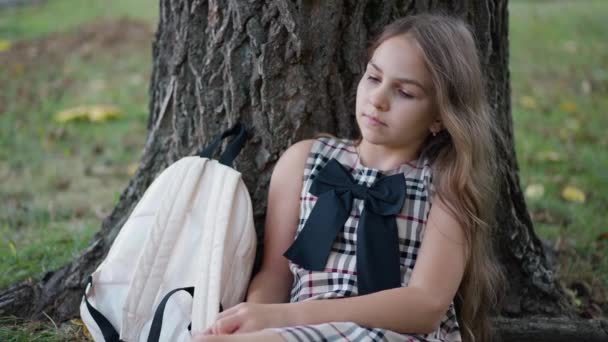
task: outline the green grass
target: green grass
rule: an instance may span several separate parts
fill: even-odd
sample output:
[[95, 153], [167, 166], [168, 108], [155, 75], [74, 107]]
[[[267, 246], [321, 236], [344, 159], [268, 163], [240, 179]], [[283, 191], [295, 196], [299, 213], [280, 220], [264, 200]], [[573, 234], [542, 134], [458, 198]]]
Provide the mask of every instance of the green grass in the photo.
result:
[[[0, 40], [10, 41], [12, 45], [8, 51], [0, 52], [0, 172], [2, 206], [0, 212], [0, 290], [25, 279], [35, 280], [73, 259], [88, 245], [93, 235], [99, 228], [103, 217], [110, 213], [139, 159], [146, 133], [148, 86], [151, 69], [151, 43], [156, 23], [157, 1], [138, 0], [119, 1], [91, 0], [52, 0], [40, 5], [0, 11]], [[84, 339], [81, 327], [70, 322], [25, 322], [5, 317], [0, 319], [0, 341], [59, 341]], [[100, 123], [84, 122], [60, 123], [53, 119], [57, 112], [79, 105], [113, 105], [119, 107], [123, 115], [118, 119]], [[32, 55], [31, 47], [39, 48]]]
[[[0, 180], [3, 185], [0, 192], [4, 204], [0, 207], [0, 270], [0, 288], [4, 288], [16, 281], [31, 277], [37, 278], [71, 259], [85, 247], [95, 231], [99, 229], [101, 218], [109, 213], [129, 178], [129, 170], [138, 160], [145, 136], [148, 98], [147, 93], [151, 62], [151, 46], [153, 24], [151, 19], [142, 23], [131, 21], [121, 25], [121, 29], [131, 30], [140, 41], [116, 41], [114, 45], [105, 46], [103, 39], [92, 39], [86, 42], [96, 50], [92, 55], [85, 44], [74, 43], [82, 26], [59, 36], [44, 36], [41, 27], [63, 29], [70, 26], [33, 25], [32, 31], [24, 32], [14, 29], [18, 39], [40, 34], [40, 39], [71, 49], [67, 51], [49, 48], [43, 51], [44, 55], [30, 60], [12, 57], [0, 69], [0, 84], [4, 85], [0, 97]], [[124, 116], [119, 119], [102, 123], [81, 122], [59, 123], [53, 119], [57, 112], [73, 106], [109, 104], [120, 108]], [[75, 1], [48, 1], [48, 5], [18, 10], [25, 23], [33, 17], [50, 21], [52, 9], [57, 19], [67, 6], [85, 18], [72, 18], [73, 22], [90, 20], [105, 1], [91, 1], [77, 6]], [[104, 12], [122, 17], [128, 7], [124, 0], [116, 9], [106, 5]], [[0, 12], [2, 22], [8, 18], [16, 22], [13, 11]], [[103, 24], [115, 24], [110, 15]], [[131, 1], [131, 6], [142, 1]], [[29, 27], [19, 23], [18, 27]], [[143, 25], [147, 30], [139, 30]]]
[[4, 317], [0, 319], [0, 341], [7, 342], [29, 342], [38, 341], [53, 342], [76, 341], [91, 341], [92, 339], [88, 338], [81, 323], [77, 321], [70, 321], [58, 324], [50, 320], [44, 321], [24, 321], [20, 319], [12, 317]]
[[110, 18], [127, 17], [152, 23], [157, 22], [159, 1], [154, 0], [48, 0], [37, 5], [13, 7], [0, 11], [0, 39], [18, 40], [35, 37], [53, 32], [64, 32], [76, 29], [81, 25], [96, 20]]
[[[608, 28], [605, 19], [608, 15], [608, 1], [545, 1], [541, 2], [515, 2], [510, 5], [510, 69], [512, 73], [514, 131], [523, 189], [532, 184], [544, 185], [545, 194], [538, 198], [527, 198], [528, 208], [533, 215], [537, 232], [542, 236], [555, 241], [562, 246], [575, 248], [579, 253], [577, 258], [562, 259], [561, 273], [566, 282], [579, 277], [608, 289], [608, 242], [599, 237], [608, 231], [606, 212], [608, 208], [608, 133], [608, 117], [605, 112], [608, 107]], [[585, 203], [567, 202], [561, 195], [563, 188], [570, 184], [586, 193]]]

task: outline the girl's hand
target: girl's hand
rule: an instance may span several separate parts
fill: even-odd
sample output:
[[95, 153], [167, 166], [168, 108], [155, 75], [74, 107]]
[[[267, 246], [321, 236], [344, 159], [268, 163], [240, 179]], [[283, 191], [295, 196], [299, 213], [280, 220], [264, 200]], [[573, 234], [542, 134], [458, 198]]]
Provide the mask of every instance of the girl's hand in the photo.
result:
[[255, 332], [267, 328], [289, 326], [289, 315], [288, 304], [270, 304], [248, 303], [241, 303], [220, 313], [215, 321], [203, 334], [221, 335], [239, 333]]

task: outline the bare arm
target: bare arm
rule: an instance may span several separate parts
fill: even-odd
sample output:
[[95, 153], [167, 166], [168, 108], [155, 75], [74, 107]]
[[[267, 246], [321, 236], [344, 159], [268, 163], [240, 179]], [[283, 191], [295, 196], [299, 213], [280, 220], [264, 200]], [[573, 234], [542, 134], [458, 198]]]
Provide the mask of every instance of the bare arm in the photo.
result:
[[444, 204], [437, 197], [431, 210], [419, 254], [408, 287], [392, 289], [362, 296], [338, 299], [306, 301], [292, 304], [287, 304], [291, 319], [290, 325], [317, 324], [338, 321], [352, 321], [366, 327], [383, 328], [402, 333], [427, 333], [436, 330], [441, 319], [455, 295], [463, 275], [466, 262], [466, 245], [463, 230], [454, 217], [450, 215]]
[[314, 140], [305, 140], [292, 145], [280, 158], [274, 168], [269, 187], [268, 202], [265, 226], [264, 247], [264, 253], [260, 271], [252, 280], [248, 290], [247, 302], [258, 303], [282, 303], [288, 301], [293, 278], [288, 267], [288, 261], [282, 254], [286, 251], [293, 241], [298, 224], [303, 173], [307, 157]]
[[462, 228], [440, 200], [436, 197], [430, 212], [421, 247], [408, 286], [355, 297], [337, 299], [304, 301], [296, 303], [284, 303], [288, 297], [292, 279], [287, 260], [281, 255], [292, 242], [297, 224], [302, 165], [295, 168], [293, 161], [304, 163], [306, 152], [311, 148], [303, 143], [283, 155], [274, 172], [269, 197], [265, 252], [261, 271], [255, 278], [249, 289], [248, 303], [242, 303], [219, 314], [218, 319], [206, 332], [214, 334], [227, 334], [253, 332], [267, 328], [349, 321], [368, 327], [383, 328], [402, 333], [428, 333], [437, 329], [440, 321], [454, 297], [462, 278], [466, 264], [467, 246]]

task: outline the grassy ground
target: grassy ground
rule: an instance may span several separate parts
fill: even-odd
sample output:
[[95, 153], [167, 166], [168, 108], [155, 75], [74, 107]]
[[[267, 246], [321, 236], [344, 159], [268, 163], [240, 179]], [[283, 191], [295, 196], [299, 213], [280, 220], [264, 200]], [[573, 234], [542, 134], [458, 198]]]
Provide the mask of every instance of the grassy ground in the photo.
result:
[[[54, 269], [71, 259], [86, 247], [101, 221], [112, 209], [138, 161], [146, 132], [148, 89], [151, 65], [151, 45], [156, 20], [157, 2], [147, 0], [86, 0], [52, 0], [41, 5], [0, 11], [0, 46], [10, 44], [10, 49], [0, 53], [0, 190], [2, 201], [0, 212], [0, 289], [20, 280], [41, 277], [46, 271]], [[0, 320], [0, 341], [74, 340], [82, 330], [77, 324], [65, 324], [56, 329], [50, 321], [27, 324], [10, 318]], [[85, 105], [113, 105], [120, 109], [122, 117], [105, 122], [80, 122], [59, 123], [53, 119], [58, 111]]]
[[[0, 54], [0, 195], [0, 289], [16, 281], [39, 277], [71, 259], [84, 248], [125, 187], [143, 146], [148, 103], [147, 90], [151, 65], [151, 43], [157, 15], [157, 0], [52, 0], [41, 5], [0, 11], [0, 50], [10, 42], [11, 46]], [[540, 235], [550, 240], [560, 253], [560, 273], [565, 284], [571, 288], [591, 287], [587, 297], [580, 293], [581, 309], [589, 310], [589, 302], [605, 303], [605, 292], [608, 287], [608, 230], [605, 213], [608, 207], [608, 154], [604, 152], [608, 146], [608, 116], [608, 47], [606, 42], [608, 2], [598, 1], [513, 1], [510, 6], [510, 34], [515, 136], [523, 189], [527, 189], [528, 205]], [[84, 339], [78, 321], [56, 326], [50, 321], [29, 323], [3, 317], [0, 321], [0, 341], [53, 341]], [[118, 119], [100, 123], [84, 122], [58, 123], [52, 117], [59, 111], [77, 106], [107, 104], [119, 107], [123, 115]], [[561, 193], [566, 186], [575, 187], [585, 195], [585, 202], [566, 200]]]
[[[608, 14], [608, 1], [532, 1], [526, 2], [515, 2], [510, 5], [510, 29], [513, 117], [515, 128], [516, 147], [521, 174], [522, 187], [528, 190], [527, 202], [538, 233], [552, 241], [560, 253], [560, 272], [566, 285], [571, 286], [576, 280], [594, 288], [591, 297], [605, 302], [608, 286], [608, 174], [608, 133], [608, 117], [606, 113], [608, 106], [608, 27], [605, 20]], [[585, 201], [568, 201], [561, 192], [569, 186], [581, 191]]]

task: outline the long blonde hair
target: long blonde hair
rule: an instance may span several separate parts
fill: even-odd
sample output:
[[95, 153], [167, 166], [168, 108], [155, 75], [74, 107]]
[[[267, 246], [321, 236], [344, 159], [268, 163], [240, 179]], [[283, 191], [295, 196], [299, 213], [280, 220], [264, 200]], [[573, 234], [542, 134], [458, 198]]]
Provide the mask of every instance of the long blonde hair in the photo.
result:
[[493, 235], [495, 227], [496, 180], [495, 139], [500, 136], [492, 124], [489, 107], [486, 99], [480, 61], [473, 35], [467, 24], [457, 18], [435, 14], [420, 14], [402, 18], [388, 25], [370, 47], [368, 60], [381, 43], [392, 37], [404, 35], [414, 38], [421, 50], [433, 81], [437, 106], [444, 129], [435, 136], [429, 135], [420, 153], [430, 159], [434, 171], [433, 181], [437, 194], [450, 208], [451, 212], [465, 230], [468, 249], [468, 259], [464, 276], [455, 299], [463, 341], [484, 342], [493, 339], [490, 319], [491, 309], [499, 307], [505, 283], [504, 274], [494, 252]]

